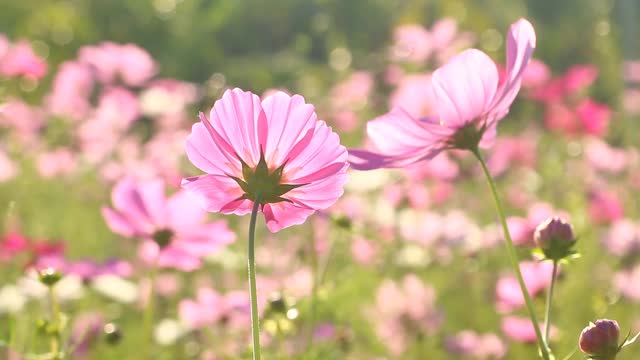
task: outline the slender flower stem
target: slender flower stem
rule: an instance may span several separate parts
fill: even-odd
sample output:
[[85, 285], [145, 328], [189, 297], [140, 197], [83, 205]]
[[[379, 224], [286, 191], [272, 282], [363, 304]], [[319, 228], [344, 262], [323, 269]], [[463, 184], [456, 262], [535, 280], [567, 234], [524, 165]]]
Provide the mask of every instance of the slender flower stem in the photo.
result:
[[553, 259], [553, 263], [552, 276], [551, 281], [549, 289], [547, 293], [545, 315], [545, 323], [544, 338], [547, 344], [549, 343], [549, 337], [551, 318], [551, 306], [554, 289], [557, 275], [558, 261]]
[[316, 248], [315, 236], [312, 233], [310, 244], [310, 255], [312, 275], [312, 287], [311, 291], [310, 312], [310, 323], [307, 344], [309, 348], [313, 345], [314, 329], [316, 320], [317, 302], [317, 295], [319, 283], [318, 272], [318, 256]]
[[56, 296], [53, 286], [48, 286], [48, 291], [50, 307], [50, 311], [51, 321], [56, 329], [56, 333], [51, 335], [50, 342], [50, 353], [53, 359], [60, 359], [60, 334], [62, 330], [60, 322], [60, 314], [59, 307]]
[[143, 320], [144, 351], [144, 355], [147, 360], [152, 358], [153, 326], [153, 322], [155, 309], [155, 286], [158, 263], [157, 259], [159, 256], [159, 252], [155, 260], [152, 265], [149, 276], [149, 285], [147, 303], [144, 311]]
[[495, 183], [478, 149], [471, 150], [480, 163], [492, 193], [496, 207], [504, 233], [505, 241], [510, 261], [521, 289], [529, 315], [531, 321], [534, 328], [539, 348], [543, 359], [548, 360], [552, 360], [550, 350], [543, 336], [539, 326], [533, 305], [533, 302], [528, 292], [520, 270], [518, 257], [513, 244], [507, 224], [505, 215], [497, 190]]
[[256, 269], [255, 271], [255, 253], [254, 249], [255, 237], [255, 231], [258, 209], [260, 204], [259, 201], [259, 197], [256, 197], [253, 207], [250, 220], [249, 231], [248, 258], [248, 274], [250, 286], [251, 316], [251, 321], [253, 345], [253, 360], [260, 360], [261, 356], [260, 347], [260, 335], [259, 320], [257, 302]]

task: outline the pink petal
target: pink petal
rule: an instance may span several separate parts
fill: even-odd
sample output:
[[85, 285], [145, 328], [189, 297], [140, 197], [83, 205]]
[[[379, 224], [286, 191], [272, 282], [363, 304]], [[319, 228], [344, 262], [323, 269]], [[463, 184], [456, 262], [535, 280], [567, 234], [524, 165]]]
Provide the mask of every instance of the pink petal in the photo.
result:
[[150, 234], [155, 228], [152, 217], [147, 210], [145, 202], [138, 190], [137, 185], [133, 179], [127, 178], [120, 181], [114, 188], [112, 192], [112, 202], [116, 211], [120, 212], [132, 225], [142, 233]]
[[507, 61], [506, 80], [501, 86], [491, 106], [493, 112], [489, 115], [490, 121], [496, 121], [505, 116], [508, 111], [511, 104], [514, 100], [520, 89], [523, 74], [527, 66], [536, 46], [536, 35], [532, 25], [525, 19], [521, 19], [511, 25], [507, 38]]
[[412, 117], [402, 109], [398, 108], [367, 123], [367, 133], [379, 153], [357, 150], [349, 150], [350, 162], [353, 168], [359, 170], [367, 170], [384, 167], [403, 167], [422, 159], [433, 158], [441, 149], [445, 141], [453, 134], [452, 130], [439, 125], [430, 119], [418, 120]]
[[475, 49], [469, 49], [452, 58], [449, 62], [434, 72], [432, 79], [440, 120], [448, 127], [459, 128], [478, 119], [486, 113], [496, 93], [498, 82], [498, 73], [494, 62], [484, 53]]
[[192, 192], [205, 210], [212, 212], [221, 212], [227, 214], [234, 213], [232, 214], [243, 215], [251, 212], [252, 202], [248, 200], [238, 200], [243, 196], [243, 191], [235, 181], [227, 176], [221, 175], [205, 175], [201, 176], [183, 179], [181, 184], [182, 188]]
[[109, 208], [103, 207], [101, 210], [103, 216], [107, 224], [112, 231], [123, 236], [128, 237], [132, 237], [140, 233], [140, 230], [128, 219], [119, 213]]
[[315, 210], [311, 209], [287, 202], [280, 202], [265, 205], [263, 211], [265, 217], [267, 228], [273, 233], [277, 232], [289, 226], [303, 224], [306, 218], [315, 212]]
[[290, 96], [282, 92], [278, 92], [263, 99], [262, 105], [268, 121], [268, 130], [267, 143], [262, 145], [265, 146], [265, 156], [267, 163], [274, 167], [278, 167], [289, 157], [289, 152], [293, 149], [297, 142], [307, 134], [308, 130], [313, 129], [316, 125], [317, 117], [313, 105], [306, 104], [304, 98], [298, 95]]
[[233, 149], [236, 155], [238, 156], [250, 166], [254, 166], [258, 163], [260, 156], [260, 150], [258, 144], [258, 133], [257, 135], [258, 124], [262, 122], [261, 117], [265, 116], [258, 96], [250, 92], [246, 92], [238, 88], [225, 91], [221, 99], [217, 100], [211, 110], [210, 119], [212, 126]]
[[208, 120], [201, 113], [201, 122], [197, 123], [192, 126], [192, 131], [186, 140], [185, 148], [188, 159], [193, 164], [199, 169], [207, 173], [222, 175], [231, 172], [230, 169], [239, 169], [239, 164], [237, 161], [232, 163], [228, 160], [228, 153], [224, 153], [216, 143], [207, 129], [205, 124]]
[[205, 221], [206, 213], [201, 207], [194, 206], [194, 195], [184, 190], [176, 193], [167, 200], [167, 204], [168, 220], [169, 224], [172, 229], [189, 229], [196, 228]]
[[287, 164], [284, 171], [285, 182], [299, 184], [318, 180], [336, 173], [340, 171], [346, 171], [346, 161], [348, 156], [346, 148], [340, 144], [339, 136], [330, 129], [322, 120], [316, 123], [313, 136], [307, 141], [305, 136], [299, 143], [306, 143], [305, 149], [297, 150], [298, 146], [294, 146], [294, 151], [291, 152], [287, 158]]

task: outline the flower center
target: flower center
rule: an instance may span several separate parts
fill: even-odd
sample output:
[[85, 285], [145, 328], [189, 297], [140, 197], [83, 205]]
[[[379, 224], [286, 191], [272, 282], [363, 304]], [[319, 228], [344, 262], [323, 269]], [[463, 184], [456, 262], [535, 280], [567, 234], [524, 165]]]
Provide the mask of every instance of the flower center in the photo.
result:
[[238, 184], [244, 192], [242, 198], [258, 202], [263, 205], [270, 203], [276, 203], [284, 201], [291, 201], [282, 197], [286, 193], [305, 184], [282, 184], [281, 182], [284, 168], [286, 163], [272, 171], [270, 171], [263, 154], [261, 150], [260, 160], [255, 168], [250, 168], [241, 158], [243, 178], [231, 176]]
[[169, 245], [174, 235], [173, 231], [169, 229], [160, 229], [162, 230], [158, 230], [152, 234], [152, 238], [157, 245], [162, 249]]
[[449, 140], [450, 145], [457, 149], [461, 149], [470, 150], [476, 149], [483, 135], [485, 130], [486, 130], [484, 126], [478, 128], [474, 123], [470, 123], [457, 130], [450, 141]]

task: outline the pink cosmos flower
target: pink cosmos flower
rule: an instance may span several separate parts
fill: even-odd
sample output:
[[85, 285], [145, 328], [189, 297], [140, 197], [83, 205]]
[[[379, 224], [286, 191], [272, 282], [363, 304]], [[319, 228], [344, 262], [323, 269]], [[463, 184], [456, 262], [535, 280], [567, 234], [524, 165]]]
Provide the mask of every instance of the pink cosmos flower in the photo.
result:
[[385, 344], [393, 355], [397, 356], [406, 350], [412, 336], [416, 336], [418, 332], [428, 335], [434, 334], [439, 328], [443, 321], [443, 316], [436, 306], [436, 294], [434, 289], [413, 274], [407, 274], [400, 284], [386, 279], [377, 290], [375, 307], [371, 312], [370, 317], [375, 323], [376, 332], [381, 341]]
[[450, 353], [457, 355], [462, 355], [469, 358], [482, 360], [491, 359], [502, 359], [506, 355], [507, 347], [503, 340], [496, 335], [492, 333], [482, 335], [477, 333], [472, 330], [464, 330], [454, 336], [449, 337], [446, 341], [445, 346]]
[[[536, 343], [536, 337], [535, 330], [530, 319], [514, 316], [508, 316], [502, 319], [501, 326], [502, 330], [506, 336], [512, 340], [523, 343]], [[553, 324], [550, 328], [550, 338], [554, 338], [557, 333], [557, 329]], [[543, 327], [542, 323], [538, 326]]]
[[603, 238], [603, 242], [607, 250], [614, 255], [622, 257], [637, 254], [640, 250], [640, 224], [629, 219], [624, 218], [614, 221], [610, 228], [604, 236]]
[[581, 121], [584, 132], [596, 136], [605, 136], [611, 116], [612, 111], [607, 105], [599, 103], [589, 98], [587, 98], [578, 104], [575, 110], [578, 117]]
[[584, 149], [585, 157], [588, 162], [595, 170], [616, 174], [621, 173], [631, 162], [632, 154], [625, 149], [612, 147], [609, 144], [602, 140], [594, 137], [586, 140]]
[[618, 292], [627, 299], [636, 303], [640, 302], [640, 286], [638, 285], [640, 282], [640, 264], [633, 267], [619, 272], [614, 275], [613, 283]]
[[118, 78], [128, 85], [133, 86], [141, 86], [157, 72], [158, 66], [150, 55], [143, 49], [133, 44], [118, 44], [111, 42], [105, 42], [95, 46], [86, 46], [79, 50], [79, 60], [83, 63], [90, 65], [95, 69], [98, 79], [103, 83], [109, 84], [114, 82]]
[[318, 121], [312, 105], [306, 104], [304, 98], [298, 95], [290, 96], [281, 92], [268, 96], [261, 102], [257, 95], [234, 88], [225, 92], [222, 98], [215, 103], [208, 119], [204, 114], [200, 114], [201, 121], [192, 127], [192, 132], [186, 142], [186, 150], [189, 160], [207, 175], [183, 179], [182, 187], [194, 193], [207, 211], [244, 215], [251, 211], [254, 201], [259, 201], [269, 230], [275, 232], [292, 225], [303, 223], [307, 217], [316, 211], [328, 208], [342, 195], [348, 166], [346, 148], [339, 143], [339, 137], [322, 121]]
[[47, 71], [47, 64], [43, 59], [36, 55], [30, 45], [24, 41], [19, 41], [8, 48], [5, 54], [0, 59], [0, 74], [7, 77], [28, 76], [37, 79], [39, 79], [45, 75]]
[[403, 167], [421, 160], [430, 159], [445, 149], [473, 149], [477, 146], [488, 147], [495, 138], [497, 122], [507, 114], [510, 106], [520, 89], [522, 75], [534, 50], [536, 39], [533, 27], [527, 20], [521, 19], [511, 26], [507, 39], [507, 66], [505, 79], [500, 83], [496, 65], [486, 54], [476, 49], [467, 50], [454, 57], [446, 64], [433, 73], [432, 80], [437, 116], [428, 118], [419, 119], [412, 116], [403, 108], [395, 108], [391, 112], [369, 122], [367, 129], [369, 138], [378, 151], [351, 150], [351, 162], [353, 167], [360, 170], [367, 170], [385, 167]]
[[591, 220], [597, 224], [607, 224], [624, 217], [624, 210], [622, 202], [618, 195], [613, 191], [602, 188], [594, 188], [589, 192], [588, 197], [589, 204], [588, 209]]
[[94, 84], [93, 74], [90, 67], [84, 64], [74, 61], [69, 61], [62, 64], [59, 69], [54, 78], [52, 91], [47, 98], [48, 108], [55, 115], [67, 117], [74, 120], [81, 120], [87, 115], [91, 107], [89, 100]]
[[[525, 305], [525, 301], [518, 283], [517, 278], [513, 275], [507, 275], [500, 278], [496, 285], [496, 307], [501, 312], [509, 312], [517, 309]], [[545, 289], [550, 285], [552, 269], [553, 265], [549, 262], [532, 262], [526, 261], [520, 263], [520, 267], [524, 281], [530, 296], [533, 297]]]
[[206, 213], [198, 208], [193, 208], [191, 196], [182, 190], [167, 198], [163, 181], [154, 179], [140, 183], [128, 178], [119, 182], [113, 189], [112, 196], [113, 209], [104, 207], [102, 213], [110, 229], [121, 236], [139, 238], [142, 242], [139, 255], [145, 262], [165, 267], [173, 267], [185, 271], [190, 271], [199, 267], [201, 258], [216, 251], [235, 240], [235, 235], [222, 220], [209, 223], [205, 222]]

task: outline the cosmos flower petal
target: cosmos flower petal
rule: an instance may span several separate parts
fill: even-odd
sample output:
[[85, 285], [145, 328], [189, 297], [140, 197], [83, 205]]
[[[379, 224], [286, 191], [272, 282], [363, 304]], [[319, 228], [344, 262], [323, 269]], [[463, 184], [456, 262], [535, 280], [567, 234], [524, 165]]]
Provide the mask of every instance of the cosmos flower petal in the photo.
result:
[[200, 207], [193, 206], [194, 198], [193, 194], [186, 191], [178, 191], [167, 200], [168, 224], [173, 228], [193, 228], [198, 229], [198, 226], [204, 222], [207, 213]]
[[303, 224], [306, 218], [315, 212], [315, 210], [292, 203], [284, 201], [283, 202], [267, 204], [264, 207], [263, 212], [265, 217], [267, 228], [273, 233], [277, 232], [289, 226]]
[[292, 190], [286, 194], [286, 198], [304, 206], [320, 210], [325, 209], [332, 205], [335, 201], [335, 199], [343, 195], [344, 191], [343, 187], [347, 180], [347, 175], [344, 172], [335, 178], [326, 178]]
[[522, 77], [536, 47], [536, 35], [532, 25], [525, 19], [521, 19], [511, 25], [507, 38], [507, 61], [506, 78], [504, 82], [500, 87], [491, 107], [492, 109], [491, 120], [498, 120], [506, 115], [510, 106], [521, 88]]
[[268, 122], [268, 131], [267, 142], [265, 145], [265, 157], [268, 163], [278, 168], [285, 160], [298, 141], [304, 137], [310, 129], [314, 129], [317, 118], [313, 105], [306, 104], [304, 98], [298, 95], [290, 96], [282, 92], [278, 92], [265, 98], [262, 103]]
[[[303, 179], [335, 163], [346, 165], [346, 161], [348, 156], [346, 148], [340, 144], [340, 139], [324, 121], [317, 121], [314, 129], [313, 136], [308, 140], [304, 138], [294, 147], [287, 158], [287, 163], [285, 167], [288, 182], [298, 184], [308, 182]], [[297, 150], [299, 143], [306, 143], [305, 149]], [[343, 172], [346, 168], [338, 166]]]
[[131, 179], [127, 178], [119, 182], [114, 188], [112, 192], [112, 202], [116, 211], [120, 212], [125, 218], [133, 224], [143, 233], [149, 232], [153, 227], [150, 214], [148, 213], [145, 201], [137, 190], [135, 182]]
[[260, 98], [254, 94], [237, 89], [228, 90], [223, 94], [222, 98], [215, 102], [210, 114], [210, 122], [212, 126], [222, 138], [232, 147], [235, 154], [248, 164], [253, 165], [258, 163], [260, 156], [260, 149], [258, 143], [257, 125], [265, 121], [259, 119], [265, 115], [260, 104]]
[[227, 176], [211, 174], [183, 179], [181, 186], [188, 191], [192, 192], [205, 210], [213, 212], [231, 213], [239, 215], [243, 215], [251, 211], [251, 204], [247, 205], [229, 208], [228, 204], [235, 203], [243, 196], [242, 190], [234, 180]]
[[476, 120], [487, 112], [496, 92], [498, 83], [498, 73], [494, 62], [484, 53], [476, 49], [469, 49], [455, 56], [446, 64], [434, 72], [432, 78], [438, 113], [442, 122], [448, 127], [459, 128]]
[[450, 129], [443, 127], [432, 119], [417, 120], [402, 109], [396, 108], [390, 112], [369, 122], [367, 128], [369, 137], [377, 151], [370, 151], [355, 149], [349, 150], [349, 160], [353, 168], [359, 170], [368, 170], [380, 168], [391, 168], [404, 167], [422, 159], [429, 159], [435, 156], [445, 145], [443, 141], [454, 132]]
[[206, 118], [201, 117], [202, 121], [193, 125], [191, 134], [186, 138], [185, 148], [187, 156], [191, 163], [195, 165], [198, 169], [211, 174], [225, 174], [225, 163], [230, 163], [227, 157], [214, 142], [211, 135], [206, 128], [205, 124]]
[[134, 224], [127, 219], [121, 214], [109, 208], [103, 207], [101, 210], [103, 216], [107, 224], [112, 231], [120, 235], [127, 237], [132, 237], [140, 231], [136, 228]]

